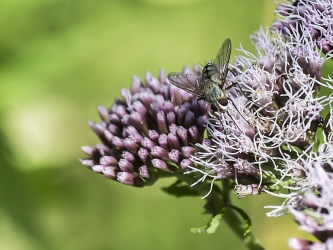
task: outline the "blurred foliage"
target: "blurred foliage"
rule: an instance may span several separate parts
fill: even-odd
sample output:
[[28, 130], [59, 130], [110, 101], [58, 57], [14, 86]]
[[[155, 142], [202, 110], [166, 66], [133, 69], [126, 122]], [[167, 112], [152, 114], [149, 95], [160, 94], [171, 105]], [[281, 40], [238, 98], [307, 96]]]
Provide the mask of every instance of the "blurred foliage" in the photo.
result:
[[[0, 249], [196, 249], [243, 249], [242, 245], [228, 228], [222, 225], [214, 235], [198, 235], [189, 233], [189, 228], [205, 224], [209, 219], [202, 215], [204, 202], [196, 198], [176, 199], [163, 193], [160, 189], [170, 184], [174, 180], [161, 180], [156, 186], [143, 189], [137, 189], [121, 185], [85, 169], [76, 159], [83, 156], [80, 145], [94, 145], [98, 138], [87, 128], [86, 119], [99, 120], [95, 107], [97, 103], [110, 107], [120, 87], [128, 87], [133, 73], [143, 77], [146, 69], [156, 76], [160, 67], [164, 67], [166, 71], [180, 71], [183, 65], [202, 64], [213, 57], [226, 37], [232, 38], [234, 57], [241, 42], [244, 48], [254, 51], [248, 36], [261, 26], [269, 25], [273, 18], [274, 3], [263, 0], [216, 1], [190, 0], [173, 1], [161, 0], [98, 0], [94, 1], [82, 0], [3, 0], [0, 4], [0, 119], [0, 165], [0, 204]], [[259, 196], [235, 201], [236, 205], [244, 208], [251, 216], [254, 233], [268, 249], [284, 249], [288, 237], [301, 235], [290, 217], [272, 219], [265, 217], [263, 206], [267, 204], [280, 204], [281, 200], [266, 196]]]

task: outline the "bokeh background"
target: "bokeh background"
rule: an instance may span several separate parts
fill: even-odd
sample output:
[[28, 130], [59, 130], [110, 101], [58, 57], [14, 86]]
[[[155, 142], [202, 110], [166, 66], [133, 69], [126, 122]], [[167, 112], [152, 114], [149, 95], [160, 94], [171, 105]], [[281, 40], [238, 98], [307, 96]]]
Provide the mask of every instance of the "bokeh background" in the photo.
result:
[[[254, 53], [249, 36], [261, 26], [269, 26], [274, 18], [274, 3], [266, 0], [209, 1], [199, 0], [30, 0], [2, 0], [0, 4], [0, 165], [0, 249], [18, 250], [35, 249], [177, 249], [245, 249], [240, 241], [223, 223], [214, 235], [198, 235], [189, 233], [189, 228], [204, 226], [210, 217], [202, 214], [204, 202], [197, 198], [176, 199], [161, 192], [160, 188], [169, 185], [173, 180], [160, 180], [156, 186], [138, 189], [122, 185], [90, 171], [81, 165], [77, 159], [84, 156], [79, 147], [83, 145], [95, 145], [99, 140], [87, 125], [87, 120], [100, 121], [96, 111], [96, 104], [110, 106], [122, 87], [129, 87], [132, 73], [142, 78], [147, 69], [156, 77], [161, 66], [167, 71], [181, 71], [182, 66], [203, 63], [215, 56], [225, 38], [231, 38], [233, 45], [232, 58], [240, 44]], [[276, 218], [266, 218], [263, 206], [270, 204], [280, 204], [283, 200], [263, 195], [239, 200], [235, 198], [233, 202], [248, 212], [252, 219], [254, 233], [267, 249], [287, 249], [286, 243], [289, 236], [306, 236], [297, 227], [291, 216]]]

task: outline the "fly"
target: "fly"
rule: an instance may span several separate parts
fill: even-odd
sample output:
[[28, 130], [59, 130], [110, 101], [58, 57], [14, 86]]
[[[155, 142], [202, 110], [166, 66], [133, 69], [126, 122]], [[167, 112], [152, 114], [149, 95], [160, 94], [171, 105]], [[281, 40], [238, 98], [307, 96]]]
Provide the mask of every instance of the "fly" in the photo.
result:
[[228, 66], [230, 58], [231, 50], [231, 42], [228, 37], [223, 43], [216, 57], [213, 62], [208, 62], [203, 68], [201, 77], [194, 77], [193, 74], [187, 73], [182, 73], [172, 72], [168, 74], [168, 78], [171, 83], [176, 86], [198, 97], [198, 101], [201, 100], [206, 100], [210, 104], [213, 111], [217, 111], [217, 105], [219, 104], [225, 108], [228, 104], [228, 99], [233, 103], [231, 99], [226, 96], [226, 91], [235, 85], [233, 84], [225, 88], [225, 83], [227, 74], [229, 70]]

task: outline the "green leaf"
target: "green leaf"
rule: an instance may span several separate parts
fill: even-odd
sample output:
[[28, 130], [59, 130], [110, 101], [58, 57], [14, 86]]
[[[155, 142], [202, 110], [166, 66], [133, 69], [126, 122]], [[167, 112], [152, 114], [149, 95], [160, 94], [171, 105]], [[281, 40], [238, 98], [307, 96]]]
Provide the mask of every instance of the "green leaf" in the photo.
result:
[[223, 207], [220, 214], [218, 214], [211, 219], [211, 220], [206, 226], [198, 228], [191, 228], [190, 231], [192, 233], [197, 233], [201, 234], [202, 233], [206, 233], [210, 234], [215, 233], [215, 232], [220, 224], [225, 209]]
[[176, 196], [177, 198], [182, 197], [191, 196], [191, 197], [195, 196], [199, 196], [198, 192], [193, 189], [187, 184], [180, 180], [177, 180], [175, 183], [170, 186], [166, 188], [161, 188], [163, 189], [161, 190], [170, 195]]

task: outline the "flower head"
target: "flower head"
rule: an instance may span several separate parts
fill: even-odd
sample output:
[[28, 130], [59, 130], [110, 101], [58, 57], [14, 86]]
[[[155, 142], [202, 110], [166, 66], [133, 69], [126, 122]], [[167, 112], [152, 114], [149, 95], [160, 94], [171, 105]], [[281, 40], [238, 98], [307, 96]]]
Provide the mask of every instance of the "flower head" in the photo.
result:
[[[140, 186], [151, 184], [163, 173], [182, 171], [193, 163], [188, 158], [197, 151], [193, 146], [195, 143], [202, 142], [206, 120], [206, 116], [211, 108], [203, 103], [199, 105], [193, 96], [169, 83], [162, 69], [158, 79], [153, 78], [148, 72], [145, 76], [145, 85], [137, 76], [133, 76], [130, 90], [124, 89], [120, 91], [122, 99], [116, 99], [115, 103], [108, 109], [98, 105], [97, 110], [102, 120], [101, 124], [89, 121], [89, 125], [101, 140], [102, 144], [97, 144], [96, 147], [85, 146], [81, 149], [89, 156], [85, 159], [81, 159], [81, 163], [96, 172], [101, 173], [106, 177], [127, 185]], [[194, 67], [194, 73], [198, 75], [198, 70]], [[184, 67], [184, 71], [190, 70]]]
[[[236, 181], [235, 190], [239, 197], [243, 197], [248, 194], [271, 193], [284, 187], [291, 190], [299, 187], [304, 179], [308, 176], [304, 166], [304, 160], [308, 158], [311, 152], [316, 150], [319, 142], [316, 136], [317, 129], [323, 127], [323, 119], [320, 114], [324, 107], [332, 105], [332, 97], [316, 97], [321, 86], [332, 90], [331, 79], [323, 79], [327, 82], [320, 82], [321, 78], [320, 70], [325, 60], [331, 59], [331, 51], [324, 51], [327, 55], [321, 55], [322, 48], [309, 31], [309, 25], [304, 27], [304, 20], [295, 16], [294, 5], [280, 5], [276, 11], [286, 18], [279, 22], [284, 23], [283, 27], [274, 24], [270, 34], [261, 29], [251, 37], [256, 49], [256, 56], [242, 48], [238, 49], [244, 54], [235, 58], [233, 71], [238, 74], [228, 74], [226, 92], [229, 102], [227, 111], [217, 113], [208, 122], [208, 132], [211, 143], [198, 145], [200, 149], [197, 155], [193, 156], [192, 160], [203, 168], [191, 167], [192, 172], [200, 172], [202, 176], [201, 181], [205, 181], [209, 177], [215, 179], [229, 178]], [[333, 22], [330, 12], [323, 11], [320, 16], [327, 22]], [[294, 21], [292, 25], [285, 25], [290, 18]], [[306, 1], [297, 1], [299, 6], [304, 5]], [[276, 215], [281, 214], [276, 210], [269, 215]], [[321, 23], [324, 28], [326, 23]]]
[[[329, 76], [325, 79], [321, 75], [321, 69], [325, 61], [333, 57], [333, 16], [332, 1], [298, 0], [278, 5], [276, 12], [281, 18], [275, 21], [270, 32], [261, 28], [251, 36], [256, 52], [255, 56], [242, 48], [238, 49], [241, 53], [233, 62], [233, 68], [227, 72], [226, 81], [219, 82], [223, 95], [228, 103], [217, 103], [211, 111], [207, 102], [200, 102], [192, 95], [170, 84], [162, 70], [158, 79], [154, 79], [147, 72], [144, 84], [134, 75], [130, 90], [121, 89], [122, 100], [117, 100], [109, 110], [99, 106], [98, 111], [103, 123], [88, 122], [90, 126], [103, 142], [95, 147], [82, 147], [83, 151], [88, 155], [88, 159], [81, 159], [82, 164], [108, 177], [124, 184], [135, 186], [143, 186], [152, 184], [162, 175], [180, 173], [194, 176], [192, 186], [201, 183], [211, 185], [206, 197], [213, 191], [213, 199], [207, 198], [206, 211], [222, 217], [224, 206], [224, 192], [213, 181], [220, 179], [230, 179], [234, 181], [234, 189], [239, 198], [264, 193], [274, 195], [284, 199], [281, 206], [266, 206], [272, 209], [267, 216], [278, 216], [291, 212], [302, 229], [312, 234], [319, 239], [320, 244], [292, 238], [288, 245], [293, 249], [329, 249], [333, 240], [333, 196], [333, 119], [332, 110], [323, 120], [322, 113], [325, 107], [331, 109], [333, 102], [332, 96], [318, 96], [320, 88], [326, 88], [333, 92], [332, 80]], [[203, 77], [198, 69], [194, 67], [192, 75], [198, 84]], [[200, 194], [208, 190], [207, 185], [198, 185], [200, 190]], [[208, 135], [204, 138], [205, 128]], [[222, 199], [216, 201], [216, 196]]]

